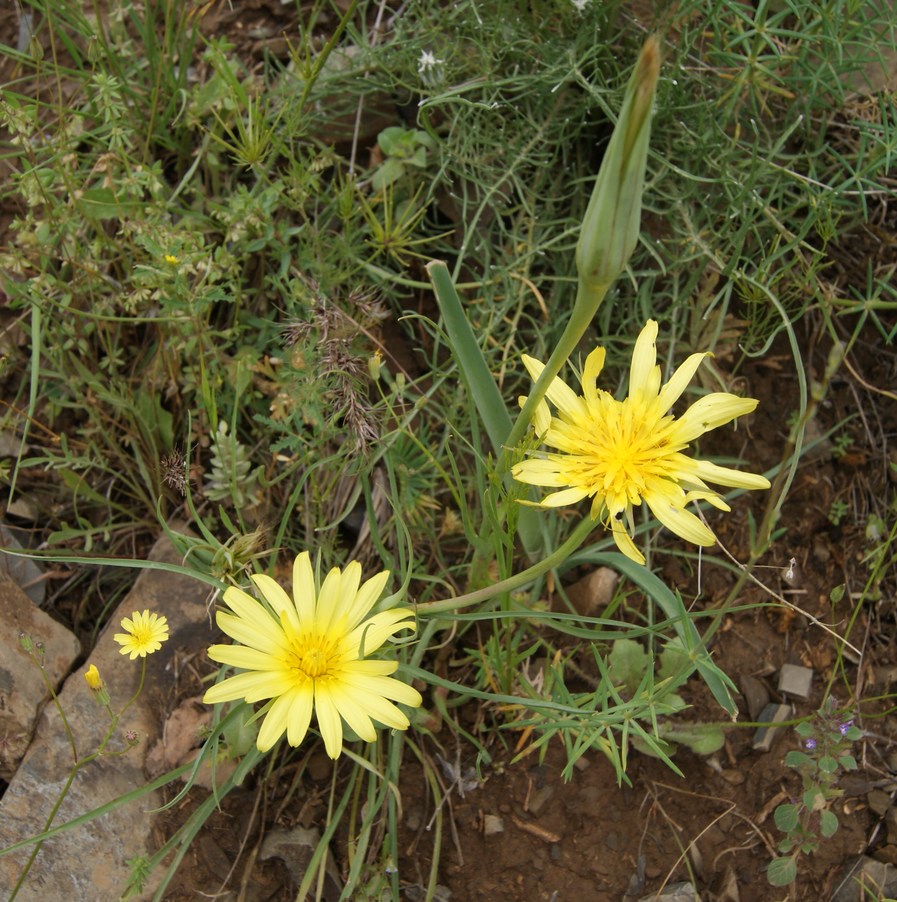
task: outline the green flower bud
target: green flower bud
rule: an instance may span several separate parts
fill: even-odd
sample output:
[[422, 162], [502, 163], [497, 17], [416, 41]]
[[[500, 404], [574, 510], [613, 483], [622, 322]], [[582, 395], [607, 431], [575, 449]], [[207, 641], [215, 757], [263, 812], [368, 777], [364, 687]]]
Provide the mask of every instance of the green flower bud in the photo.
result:
[[625, 93], [621, 112], [601, 165], [584, 219], [576, 251], [576, 262], [580, 283], [580, 299], [596, 298], [596, 309], [608, 288], [621, 272], [636, 245], [640, 231], [641, 205], [649, 143], [651, 114], [660, 68], [660, 48], [657, 38], [649, 37], [643, 47]]

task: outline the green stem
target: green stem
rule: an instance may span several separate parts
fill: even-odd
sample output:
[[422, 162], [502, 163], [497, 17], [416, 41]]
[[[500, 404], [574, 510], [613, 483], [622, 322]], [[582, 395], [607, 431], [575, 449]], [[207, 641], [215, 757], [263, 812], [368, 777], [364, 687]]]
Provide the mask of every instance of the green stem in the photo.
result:
[[559, 565], [583, 543], [594, 527], [594, 522], [588, 515], [579, 524], [567, 539], [552, 553], [525, 570], [490, 586], [454, 598], [420, 604], [416, 610], [419, 615], [431, 615], [454, 611], [488, 600], [498, 595], [515, 590], [532, 582], [538, 577]]
[[564, 364], [569, 358], [592, 321], [610, 286], [610, 283], [591, 289], [586, 287], [580, 279], [575, 305], [571, 317], [555, 348], [516, 419], [505, 443], [505, 447], [497, 467], [499, 473], [508, 467], [510, 453], [521, 441], [538, 405], [544, 398], [553, 379], [558, 376]]

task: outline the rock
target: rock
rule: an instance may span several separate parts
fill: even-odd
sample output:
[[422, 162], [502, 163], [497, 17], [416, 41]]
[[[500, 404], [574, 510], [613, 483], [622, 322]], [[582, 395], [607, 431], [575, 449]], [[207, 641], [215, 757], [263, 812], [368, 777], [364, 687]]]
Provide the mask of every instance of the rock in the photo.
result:
[[[620, 575], [615, 571], [606, 567], [599, 567], [566, 589], [567, 595], [575, 610], [583, 616], [597, 616], [612, 600]], [[553, 606], [559, 610], [563, 607], [563, 603], [559, 602]]]
[[[148, 655], [144, 690], [126, 711], [108, 748], [112, 753], [125, 748], [124, 730], [136, 730], [139, 744], [121, 756], [107, 755], [89, 763], [79, 771], [52, 824], [56, 827], [145, 785], [144, 760], [147, 750], [160, 733], [160, 712], [173, 688], [176, 670], [171, 662], [180, 647], [198, 649], [212, 640], [206, 607], [207, 587], [196, 579], [156, 570], [144, 570], [106, 627], [86, 665], [69, 677], [59, 695], [80, 758], [95, 752], [108, 727], [108, 716], [83, 678], [88, 664], [96, 665], [111, 697], [113, 710], [120, 710], [137, 690], [141, 671], [140, 659], [133, 661], [121, 655], [112, 635], [120, 630], [121, 617], [146, 609], [168, 617], [170, 637], [156, 654]], [[150, 793], [45, 842], [18, 896], [19, 902], [43, 902], [69, 899], [118, 900], [130, 875], [128, 860], [155, 853], [152, 811], [165, 802], [160, 792]], [[0, 803], [0, 849], [40, 832], [70, 773], [73, 753], [55, 705], [47, 705], [38, 723], [36, 736]], [[31, 850], [27, 848], [0, 858], [0, 887], [13, 887]], [[152, 549], [149, 560], [180, 563], [181, 558], [167, 538], [161, 538]], [[147, 898], [162, 875], [161, 869], [150, 875], [145, 893], [131, 898]]]
[[700, 902], [700, 898], [691, 882], [682, 882], [666, 886], [660, 893], [653, 893], [642, 897], [638, 902]]
[[[321, 841], [321, 834], [317, 827], [308, 829], [298, 826], [291, 829], [275, 828], [267, 834], [259, 850], [259, 859], [264, 860], [276, 857], [284, 862], [292, 878], [297, 885], [303, 880], [317, 848]], [[324, 899], [328, 902], [337, 902], [342, 884], [334, 861], [328, 850], [325, 854], [325, 874]]]
[[897, 896], [897, 869], [892, 865], [878, 861], [867, 856], [862, 856], [847, 867], [836, 884], [836, 889], [831, 902], [858, 902], [858, 900], [892, 898]]
[[867, 801], [871, 810], [878, 816], [882, 816], [891, 808], [892, 802], [890, 794], [879, 789], [873, 789], [867, 793]]
[[[42, 570], [32, 558], [19, 556], [12, 554], [0, 553], [0, 571], [8, 574], [34, 603], [39, 606], [43, 604], [46, 590], [46, 584], [43, 578]], [[0, 548], [15, 551], [22, 550], [22, 546], [12, 530], [4, 524], [0, 524]]]
[[769, 692], [766, 686], [760, 679], [748, 674], [742, 674], [739, 678], [739, 688], [746, 702], [748, 716], [751, 721], [757, 722], [760, 714], [770, 700]]
[[34, 643], [42, 643], [43, 668], [50, 684], [57, 690], [80, 652], [80, 644], [73, 634], [38, 608], [8, 573], [0, 571], [0, 621], [3, 625], [0, 635], [0, 744], [0, 778], [10, 781], [29, 745], [41, 707], [49, 697], [44, 680], [36, 663], [21, 647], [19, 636], [22, 632]]
[[776, 736], [782, 728], [774, 725], [791, 718], [793, 711], [792, 706], [785, 704], [768, 704], [760, 714], [759, 721], [770, 726], [760, 726], [754, 734], [753, 749], [768, 752]]
[[781, 667], [778, 687], [779, 691], [805, 700], [809, 697], [812, 685], [813, 671], [809, 668], [797, 665], [785, 664]]

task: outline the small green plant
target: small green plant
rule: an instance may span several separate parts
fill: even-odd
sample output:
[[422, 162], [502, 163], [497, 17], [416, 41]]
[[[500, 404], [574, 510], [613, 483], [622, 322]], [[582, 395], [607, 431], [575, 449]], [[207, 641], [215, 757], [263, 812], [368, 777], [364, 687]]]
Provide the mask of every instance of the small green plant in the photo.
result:
[[[645, 742], [637, 732], [632, 735], [632, 744], [639, 751], [654, 757], [673, 756], [678, 745], [685, 745], [697, 754], [708, 755], [718, 751], [725, 742], [725, 732], [717, 724], [683, 723], [671, 720], [658, 720], [651, 743]], [[608, 675], [615, 685], [621, 687], [624, 698], [634, 698], [646, 683], [646, 678], [654, 667], [654, 660], [641, 644], [631, 639], [618, 639], [613, 642], [613, 647], [607, 662]], [[658, 668], [652, 679], [647, 679], [647, 685], [651, 685], [655, 694], [653, 699], [662, 699], [675, 713], [684, 710], [687, 706], [684, 700], [673, 690], [684, 683], [693, 671], [688, 655], [679, 643], [673, 641], [657, 656]], [[651, 716], [650, 708], [647, 717]]]
[[838, 526], [850, 510], [850, 506], [846, 500], [838, 498], [833, 500], [830, 506], [827, 518], [833, 526]]
[[774, 815], [776, 826], [787, 835], [777, 846], [783, 857], [772, 860], [767, 869], [767, 879], [773, 886], [784, 886], [794, 881], [797, 873], [799, 855], [812, 853], [818, 849], [820, 839], [832, 837], [840, 825], [832, 804], [843, 794], [837, 786], [840, 772], [857, 770], [857, 763], [850, 751], [851, 745], [862, 737], [862, 732], [854, 725], [854, 721], [839, 711], [835, 698], [829, 697], [811, 721], [803, 722], [795, 728], [804, 749], [789, 751], [785, 758], [785, 765], [798, 771], [802, 781], [801, 798], [777, 806]]
[[408, 129], [398, 126], [391, 126], [380, 132], [377, 139], [378, 145], [384, 156], [384, 160], [374, 173], [371, 183], [374, 191], [381, 191], [401, 179], [410, 167], [414, 169], [422, 170], [426, 168], [430, 152], [435, 149], [436, 143], [433, 137], [425, 131]]
[[850, 449], [854, 444], [854, 439], [848, 432], [841, 432], [832, 440], [832, 457], [837, 460], [841, 460], [846, 456]]

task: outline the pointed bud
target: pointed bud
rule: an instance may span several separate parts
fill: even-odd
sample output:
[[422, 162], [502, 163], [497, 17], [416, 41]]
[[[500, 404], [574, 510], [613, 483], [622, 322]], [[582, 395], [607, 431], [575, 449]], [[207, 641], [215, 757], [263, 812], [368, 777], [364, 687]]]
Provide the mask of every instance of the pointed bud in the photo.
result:
[[580, 283], [580, 296], [597, 298], [598, 304], [610, 285], [619, 275], [636, 246], [640, 230], [641, 204], [650, 134], [651, 113], [660, 70], [660, 47], [657, 38], [649, 37], [642, 48], [638, 61], [625, 93], [621, 112], [603, 159], [585, 216], [576, 250], [576, 262]]
[[98, 690], [102, 688], [103, 682], [98, 670], [94, 664], [91, 664], [86, 672], [85, 671], [84, 677], [89, 687], [93, 690]]
[[84, 675], [85, 680], [99, 703], [105, 707], [109, 707], [110, 699], [108, 692], [96, 666], [91, 664]]

